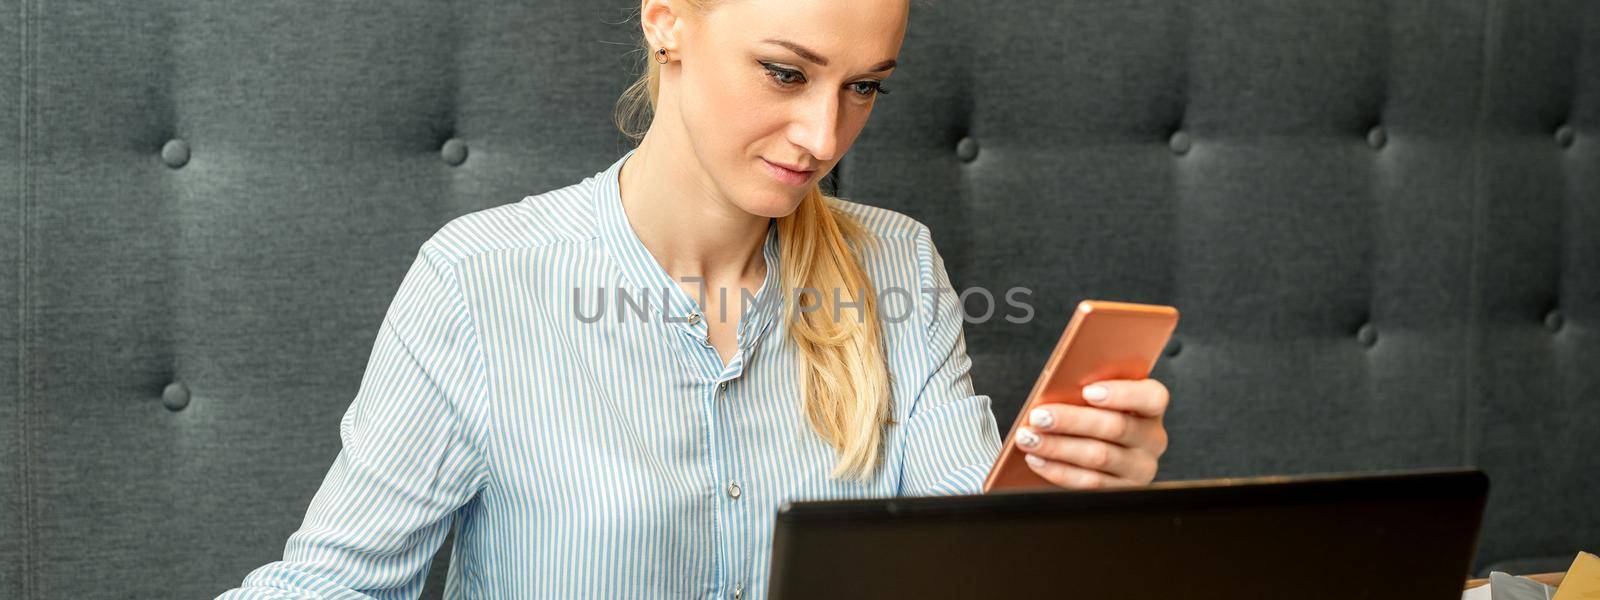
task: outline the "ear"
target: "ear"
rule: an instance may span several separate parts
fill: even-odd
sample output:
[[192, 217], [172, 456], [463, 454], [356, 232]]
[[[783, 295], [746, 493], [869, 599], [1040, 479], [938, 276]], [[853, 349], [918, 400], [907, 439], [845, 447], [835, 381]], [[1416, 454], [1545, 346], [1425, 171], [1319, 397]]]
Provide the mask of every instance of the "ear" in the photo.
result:
[[682, 24], [681, 20], [675, 13], [668, 0], [642, 0], [640, 19], [645, 39], [652, 50], [665, 47], [672, 53], [678, 49], [678, 37]]

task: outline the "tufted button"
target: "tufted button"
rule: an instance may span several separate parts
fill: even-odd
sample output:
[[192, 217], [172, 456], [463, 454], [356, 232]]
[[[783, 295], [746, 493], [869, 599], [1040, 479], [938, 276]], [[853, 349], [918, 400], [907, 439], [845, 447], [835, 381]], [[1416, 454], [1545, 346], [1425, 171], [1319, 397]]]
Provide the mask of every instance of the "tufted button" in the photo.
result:
[[1162, 353], [1169, 358], [1177, 355], [1181, 351], [1182, 345], [1179, 339], [1175, 336], [1168, 339], [1168, 341]]
[[1370, 347], [1374, 345], [1376, 341], [1376, 334], [1375, 327], [1369, 322], [1364, 324], [1357, 330], [1357, 338], [1360, 343], [1365, 346]]
[[1575, 131], [1568, 125], [1562, 125], [1555, 130], [1554, 137], [1555, 141], [1562, 147], [1570, 147], [1573, 143], [1575, 139]]
[[180, 139], [171, 139], [161, 148], [161, 158], [166, 165], [173, 168], [178, 168], [183, 166], [189, 161], [190, 155], [190, 150], [188, 144], [184, 141]]
[[967, 135], [959, 140], [956, 147], [957, 156], [964, 162], [971, 162], [976, 159], [979, 151], [979, 146], [975, 139]]
[[167, 385], [163, 392], [163, 403], [170, 411], [179, 411], [184, 409], [188, 405], [190, 398], [190, 393], [186, 385], [181, 382], [174, 382]]
[[1173, 133], [1169, 139], [1169, 147], [1173, 153], [1181, 155], [1186, 154], [1189, 150], [1191, 146], [1191, 142], [1190, 138], [1186, 132], [1180, 130]]
[[1564, 323], [1564, 317], [1562, 313], [1559, 309], [1552, 309], [1544, 316], [1544, 325], [1549, 332], [1556, 332], [1560, 330]]
[[730, 498], [737, 499], [741, 496], [741, 490], [739, 486], [736, 482], [730, 481], [727, 486], [727, 494]]
[[459, 166], [467, 159], [467, 148], [465, 143], [461, 140], [453, 138], [445, 142], [440, 151], [441, 156], [445, 162], [452, 166]]
[[1384, 127], [1380, 125], [1371, 128], [1368, 132], [1366, 138], [1368, 145], [1375, 149], [1380, 149], [1386, 144], [1387, 138], [1386, 131]]

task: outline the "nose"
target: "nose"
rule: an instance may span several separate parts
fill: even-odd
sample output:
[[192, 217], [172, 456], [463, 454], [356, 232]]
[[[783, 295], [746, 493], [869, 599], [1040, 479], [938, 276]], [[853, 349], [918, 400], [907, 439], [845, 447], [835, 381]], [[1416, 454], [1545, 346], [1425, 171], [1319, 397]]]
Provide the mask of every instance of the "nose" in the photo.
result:
[[789, 130], [790, 142], [807, 150], [818, 163], [832, 162], [838, 149], [838, 97], [825, 93], [816, 93], [798, 106], [798, 114]]

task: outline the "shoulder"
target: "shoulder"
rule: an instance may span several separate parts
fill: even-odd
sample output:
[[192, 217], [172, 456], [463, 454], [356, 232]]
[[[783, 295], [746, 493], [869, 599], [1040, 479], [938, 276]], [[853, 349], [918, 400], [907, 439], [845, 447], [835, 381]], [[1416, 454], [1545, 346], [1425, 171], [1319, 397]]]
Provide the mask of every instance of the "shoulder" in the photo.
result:
[[921, 235], [928, 229], [923, 223], [903, 213], [890, 209], [841, 198], [828, 198], [835, 210], [851, 217], [865, 228], [876, 239], [889, 241], [898, 240], [911, 240]]
[[833, 198], [832, 203], [838, 211], [850, 216], [860, 223], [875, 243], [859, 249], [863, 261], [869, 265], [880, 262], [888, 262], [890, 266], [900, 270], [913, 265], [924, 283], [936, 283], [943, 275], [943, 260], [934, 242], [934, 233], [926, 224], [915, 218], [895, 210], [866, 204], [852, 200]]
[[592, 205], [594, 177], [587, 177], [579, 182], [535, 195], [526, 196], [519, 201], [475, 211], [458, 216], [445, 223], [422, 245], [424, 249], [451, 263], [457, 263], [483, 255], [505, 250], [533, 250], [556, 244], [582, 242], [593, 238], [595, 217]]
[[902, 296], [914, 298], [920, 322], [925, 325], [931, 322], [939, 312], [941, 302], [948, 303], [942, 296], [952, 287], [943, 258], [934, 241], [934, 233], [929, 226], [917, 219], [897, 211], [849, 200], [833, 199], [836, 209], [856, 219], [873, 239], [871, 243], [857, 248], [860, 260], [880, 289], [899, 288]]

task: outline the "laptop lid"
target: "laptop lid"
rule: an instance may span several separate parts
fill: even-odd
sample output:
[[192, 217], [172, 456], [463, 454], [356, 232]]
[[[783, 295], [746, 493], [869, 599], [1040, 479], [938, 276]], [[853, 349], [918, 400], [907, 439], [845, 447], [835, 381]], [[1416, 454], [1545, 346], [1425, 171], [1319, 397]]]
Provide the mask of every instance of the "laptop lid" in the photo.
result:
[[1477, 469], [1421, 470], [1156, 482], [1148, 486], [1085, 491], [1051, 490], [944, 497], [909, 497], [784, 503], [776, 514], [769, 597], [775, 600], [823, 598], [963, 598], [1016, 597], [1241, 599], [1245, 598], [1458, 600], [1471, 566], [1488, 487], [1487, 476]]

